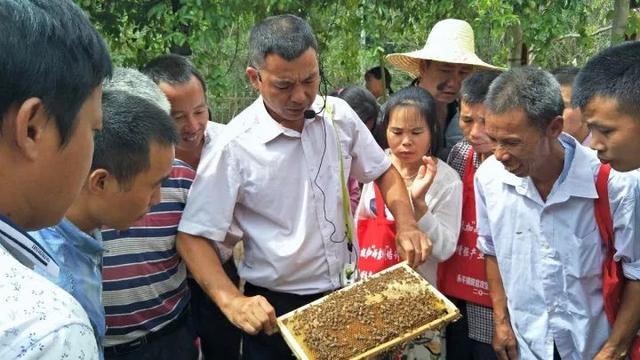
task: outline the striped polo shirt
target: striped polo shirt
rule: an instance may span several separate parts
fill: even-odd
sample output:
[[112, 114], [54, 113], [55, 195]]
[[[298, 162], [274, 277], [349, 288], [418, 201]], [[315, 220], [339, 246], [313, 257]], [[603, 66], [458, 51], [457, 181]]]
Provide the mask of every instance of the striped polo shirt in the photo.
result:
[[195, 173], [189, 165], [176, 159], [169, 177], [162, 183], [160, 203], [152, 207], [149, 213], [128, 230], [124, 231], [105, 229], [102, 233], [105, 252], [103, 262], [103, 300], [105, 308], [107, 328], [104, 347], [112, 346], [133, 341], [151, 332], [157, 331], [173, 321], [184, 311], [190, 301], [190, 294], [187, 283], [187, 269], [176, 251], [175, 240], [178, 226]]

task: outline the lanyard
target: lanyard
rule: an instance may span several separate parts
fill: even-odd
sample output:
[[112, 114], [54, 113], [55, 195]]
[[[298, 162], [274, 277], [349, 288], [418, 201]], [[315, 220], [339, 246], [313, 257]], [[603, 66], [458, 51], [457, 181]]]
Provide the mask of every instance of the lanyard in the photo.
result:
[[331, 105], [327, 103], [325, 106], [325, 111], [330, 119], [331, 124], [336, 136], [337, 149], [340, 167], [340, 178], [342, 194], [342, 198], [343, 216], [346, 229], [347, 247], [350, 253], [353, 251], [353, 239], [354, 229], [350, 202], [350, 198], [346, 183], [344, 168], [342, 151], [339, 134], [335, 125], [333, 113]]

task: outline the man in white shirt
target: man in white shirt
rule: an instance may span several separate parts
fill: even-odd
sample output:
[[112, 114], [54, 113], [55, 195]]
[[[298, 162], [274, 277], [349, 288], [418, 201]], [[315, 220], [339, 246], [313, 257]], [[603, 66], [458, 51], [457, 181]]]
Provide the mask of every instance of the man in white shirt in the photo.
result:
[[640, 168], [640, 85], [640, 41], [631, 41], [604, 50], [589, 60], [579, 73], [574, 84], [572, 99], [573, 106], [580, 107], [584, 118], [592, 134], [591, 147], [598, 152], [598, 156], [602, 162], [609, 163], [616, 171], [629, 171]]
[[[341, 174], [346, 178], [349, 174], [361, 182], [377, 181], [396, 221], [399, 253], [414, 266], [426, 260], [432, 248], [428, 238], [417, 229], [406, 190], [401, 177], [375, 142], [368, 129], [345, 102], [337, 98], [317, 96], [321, 76], [316, 52], [317, 44], [311, 28], [303, 19], [290, 15], [268, 17], [253, 28], [249, 42], [250, 64], [246, 72], [253, 85], [262, 95], [228, 125], [212, 151], [205, 151], [180, 224], [177, 246], [194, 277], [230, 320], [243, 331], [243, 358], [280, 359], [291, 357], [291, 353], [280, 336], [267, 336], [274, 330], [276, 316], [299, 307], [339, 287], [341, 276], [346, 274], [356, 258], [346, 234], [350, 213], [344, 215]], [[222, 243], [233, 223], [244, 233], [245, 255], [238, 272], [247, 282], [244, 296], [225, 275], [211, 241]]]
[[610, 326], [603, 309], [602, 268], [605, 252], [594, 215], [594, 200], [599, 197], [595, 187], [595, 179], [601, 165], [592, 151], [582, 146], [572, 137], [562, 133], [562, 101], [559, 85], [550, 73], [532, 68], [524, 67], [512, 69], [502, 74], [492, 83], [485, 103], [488, 109], [486, 120], [487, 133], [497, 145], [493, 156], [483, 162], [477, 172], [475, 181], [478, 233], [478, 247], [486, 256], [486, 269], [494, 312], [495, 330], [493, 344], [499, 359], [622, 359], [640, 325], [640, 248], [636, 245], [640, 238], [636, 224], [640, 221], [638, 173], [611, 172], [608, 182], [609, 203], [612, 213], [615, 242], [614, 260], [620, 262], [626, 279], [624, 292], [614, 326]]
[[63, 290], [36, 273], [36, 269], [56, 276], [61, 269], [43, 247], [38, 245], [25, 231], [38, 229], [58, 223], [79, 192], [89, 170], [94, 146], [94, 135], [102, 126], [101, 96], [103, 79], [111, 74], [112, 66], [106, 45], [79, 7], [70, 1], [28, 0], [0, 0], [0, 48], [2, 52], [0, 63], [0, 205], [0, 346], [0, 359], [57, 359], [70, 358], [98, 359], [98, 349], [87, 315], [77, 301]]

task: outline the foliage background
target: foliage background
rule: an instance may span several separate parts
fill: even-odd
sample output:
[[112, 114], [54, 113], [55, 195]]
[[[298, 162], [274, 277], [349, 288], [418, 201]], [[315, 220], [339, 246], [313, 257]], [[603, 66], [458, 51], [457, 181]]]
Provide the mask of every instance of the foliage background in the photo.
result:
[[[614, 2], [606, 0], [446, 0], [401, 1], [393, 0], [84, 0], [75, 0], [85, 10], [108, 41], [115, 64], [138, 68], [157, 55], [173, 52], [189, 55], [206, 76], [210, 90], [209, 96], [215, 121], [226, 122], [256, 97], [243, 73], [247, 63], [247, 39], [251, 25], [268, 15], [292, 13], [307, 19], [315, 31], [319, 43], [321, 59], [329, 86], [328, 91], [349, 84], [363, 84], [362, 75], [366, 69], [379, 64], [385, 54], [415, 50], [423, 46], [430, 28], [440, 19], [453, 17], [467, 20], [474, 27], [477, 53], [484, 60], [505, 67], [516, 62], [528, 63], [548, 69], [567, 64], [581, 65], [592, 54], [610, 44]], [[633, 34], [640, 33], [640, 15], [631, 10], [626, 33]], [[412, 80], [403, 73], [391, 70], [393, 79], [392, 86], [398, 89]], [[520, 55], [519, 34], [526, 50], [524, 61], [514, 58]]]

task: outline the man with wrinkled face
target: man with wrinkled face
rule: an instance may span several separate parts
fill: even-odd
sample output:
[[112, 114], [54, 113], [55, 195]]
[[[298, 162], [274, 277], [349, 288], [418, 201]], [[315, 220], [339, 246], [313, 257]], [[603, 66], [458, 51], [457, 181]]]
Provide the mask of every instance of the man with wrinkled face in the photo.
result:
[[620, 263], [624, 274], [623, 294], [615, 322], [611, 326], [604, 311], [603, 288], [603, 263], [606, 253], [595, 217], [595, 201], [600, 195], [596, 190], [595, 181], [601, 170], [601, 164], [594, 153], [563, 131], [561, 87], [551, 74], [539, 69], [522, 67], [509, 70], [494, 80], [487, 95], [486, 132], [495, 145], [494, 155], [483, 162], [475, 176], [478, 247], [485, 255], [485, 263], [494, 317], [493, 345], [499, 359], [531, 358], [554, 359], [607, 359], [624, 357], [640, 325], [640, 250], [636, 244], [640, 241], [640, 232], [635, 225], [640, 221], [640, 200], [639, 172], [622, 173], [611, 171], [606, 181], [614, 235], [614, 260]]

